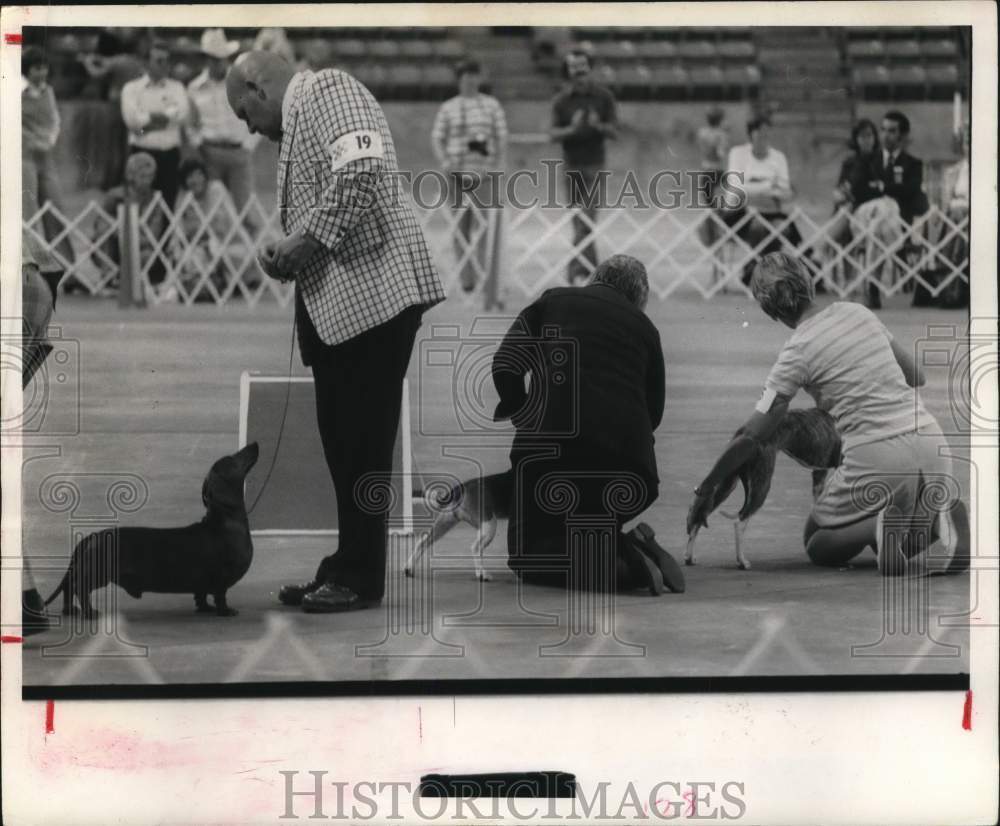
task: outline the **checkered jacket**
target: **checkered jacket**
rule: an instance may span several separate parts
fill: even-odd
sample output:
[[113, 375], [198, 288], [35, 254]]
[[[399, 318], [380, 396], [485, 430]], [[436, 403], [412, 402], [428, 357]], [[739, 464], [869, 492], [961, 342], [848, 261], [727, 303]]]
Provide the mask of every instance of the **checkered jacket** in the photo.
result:
[[[277, 190], [283, 231], [288, 234], [301, 229], [324, 245], [296, 277], [296, 284], [320, 339], [329, 344], [338, 344], [391, 319], [411, 305], [435, 305], [446, 298], [422, 233], [399, 177], [395, 149], [383, 110], [368, 89], [345, 72], [332, 69], [307, 74], [300, 82], [284, 122], [278, 162]], [[341, 163], [338, 140], [357, 132], [380, 135], [383, 149], [382, 157], [361, 157]]]

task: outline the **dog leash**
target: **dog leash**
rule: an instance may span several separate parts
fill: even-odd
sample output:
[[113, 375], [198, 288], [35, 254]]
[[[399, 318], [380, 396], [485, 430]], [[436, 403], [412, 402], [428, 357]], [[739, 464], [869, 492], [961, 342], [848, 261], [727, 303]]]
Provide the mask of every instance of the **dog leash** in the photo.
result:
[[275, 466], [282, 439], [289, 406], [292, 374], [292, 367], [294, 358], [296, 330], [296, 317], [293, 311], [293, 319], [291, 340], [287, 373], [286, 392], [281, 420], [279, 426], [278, 433], [270, 465], [252, 505], [248, 508], [247, 513], [252, 513], [268, 484]]

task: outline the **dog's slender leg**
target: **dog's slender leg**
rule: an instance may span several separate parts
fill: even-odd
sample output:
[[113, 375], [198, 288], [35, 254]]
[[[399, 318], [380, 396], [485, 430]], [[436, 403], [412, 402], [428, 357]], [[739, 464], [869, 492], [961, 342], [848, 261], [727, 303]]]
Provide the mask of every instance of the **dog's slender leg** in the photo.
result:
[[90, 592], [82, 591], [77, 595], [81, 605], [81, 617], [89, 619], [93, 619], [99, 617], [99, 612], [93, 606], [90, 600]]
[[459, 521], [456, 511], [446, 511], [438, 514], [431, 528], [420, 541], [411, 555], [404, 568], [404, 574], [409, 577], [413, 577], [416, 564], [422, 556], [426, 549], [451, 530]]
[[694, 565], [694, 549], [697, 536], [701, 526], [696, 526], [689, 536], [685, 551], [684, 564], [689, 566]]
[[200, 613], [208, 613], [213, 611], [214, 609], [207, 601], [207, 593], [194, 593], [194, 599], [196, 607], [196, 611]]
[[495, 517], [492, 517], [481, 524], [477, 537], [471, 548], [475, 562], [477, 579], [481, 581], [490, 581], [491, 577], [484, 567], [483, 560], [484, 550], [489, 546], [495, 537], [497, 526], [497, 521]]
[[737, 520], [734, 524], [735, 547], [738, 567], [742, 570], [749, 570], [751, 566], [743, 552], [742, 547], [742, 541], [749, 519]]
[[215, 605], [215, 611], [218, 616], [229, 617], [238, 615], [238, 610], [228, 606], [226, 596], [226, 591], [213, 593], [213, 597]]

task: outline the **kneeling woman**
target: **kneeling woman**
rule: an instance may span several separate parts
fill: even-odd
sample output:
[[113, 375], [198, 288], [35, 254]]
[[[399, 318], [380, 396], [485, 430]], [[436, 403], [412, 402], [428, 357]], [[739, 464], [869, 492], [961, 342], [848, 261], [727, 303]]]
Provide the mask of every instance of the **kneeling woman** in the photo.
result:
[[620, 528], [643, 511], [658, 497], [658, 483], [653, 434], [662, 417], [664, 405], [664, 364], [658, 331], [643, 312], [648, 295], [648, 280], [643, 264], [631, 256], [615, 255], [599, 265], [586, 286], [551, 289], [522, 311], [496, 352], [491, 373], [500, 399], [494, 420], [512, 419], [517, 431], [511, 452], [514, 488], [508, 532], [509, 567], [525, 581], [586, 590], [628, 590], [645, 587], [653, 594], [684, 589], [683, 575], [671, 557], [654, 541], [652, 530], [644, 524], [626, 535]]
[[[912, 389], [923, 384], [923, 375], [908, 349], [899, 343], [869, 309], [855, 303], [835, 302], [825, 307], [815, 305], [813, 284], [799, 261], [782, 253], [765, 254], [753, 273], [751, 290], [764, 313], [793, 330], [766, 379], [764, 393], [746, 424], [695, 492], [691, 521], [703, 522], [715, 488], [751, 455], [754, 440], [770, 437], [798, 390], [803, 389], [834, 418], [842, 441], [842, 464], [829, 474], [805, 526], [804, 539], [809, 558], [818, 565], [840, 566], [869, 547], [876, 549], [882, 574], [904, 573], [908, 560], [937, 538], [943, 541], [942, 570], [955, 573], [969, 566], [969, 523], [949, 459], [941, 450], [946, 444], [941, 428]], [[891, 540], [884, 539], [882, 524], [896, 532]]]

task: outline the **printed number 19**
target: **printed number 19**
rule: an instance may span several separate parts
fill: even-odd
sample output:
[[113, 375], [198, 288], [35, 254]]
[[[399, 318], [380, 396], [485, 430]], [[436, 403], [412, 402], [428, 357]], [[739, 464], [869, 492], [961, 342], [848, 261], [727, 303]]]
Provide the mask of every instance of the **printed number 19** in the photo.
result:
[[356, 138], [358, 146], [358, 149], [367, 149], [371, 147], [371, 137], [368, 135], [357, 135]]

